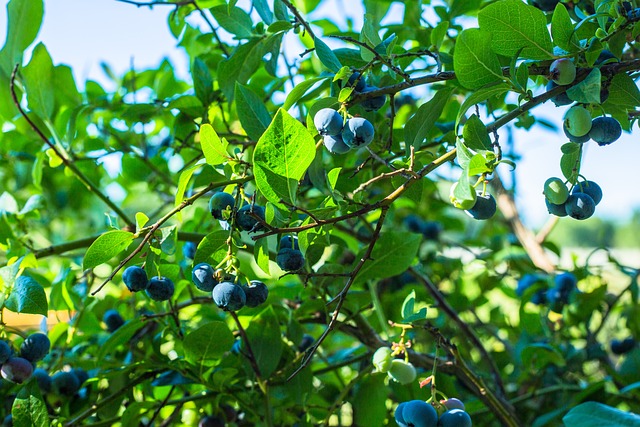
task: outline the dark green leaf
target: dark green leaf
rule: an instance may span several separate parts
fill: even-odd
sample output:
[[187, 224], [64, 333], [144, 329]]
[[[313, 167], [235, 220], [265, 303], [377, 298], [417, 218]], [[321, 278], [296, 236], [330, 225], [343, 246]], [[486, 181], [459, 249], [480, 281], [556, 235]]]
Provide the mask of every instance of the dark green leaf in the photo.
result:
[[476, 89], [491, 83], [498, 81], [503, 80], [503, 74], [497, 56], [491, 49], [491, 33], [475, 28], [470, 28], [461, 32], [457, 40], [454, 55], [454, 68], [457, 78], [461, 85], [469, 89]]
[[219, 85], [228, 101], [232, 102], [235, 89], [235, 83], [238, 82], [245, 84], [262, 63], [262, 58], [264, 54], [264, 39], [253, 39], [238, 47], [229, 59], [220, 62], [218, 66], [217, 76]]
[[11, 414], [13, 418], [13, 425], [23, 427], [46, 427], [50, 425], [49, 417], [46, 406], [43, 400], [37, 381], [31, 380], [26, 383], [18, 393], [13, 403]]
[[194, 87], [197, 98], [201, 101], [204, 106], [208, 106], [211, 102], [213, 98], [213, 80], [210, 72], [205, 62], [198, 57], [194, 60], [191, 72], [194, 83]]
[[257, 141], [268, 127], [271, 122], [271, 117], [263, 101], [249, 88], [239, 83], [236, 83], [235, 97], [236, 101], [236, 108], [240, 122], [250, 138]]
[[51, 118], [53, 114], [55, 97], [53, 84], [54, 70], [52, 59], [43, 44], [39, 43], [34, 50], [30, 61], [23, 71], [24, 78], [27, 89], [27, 99], [29, 108], [43, 118]]
[[371, 259], [365, 263], [356, 278], [359, 283], [370, 279], [381, 279], [394, 276], [402, 273], [412, 264], [419, 248], [422, 236], [414, 233], [394, 230], [394, 231], [381, 233], [380, 237], [376, 243], [371, 255]]
[[220, 230], [222, 231], [215, 231], [205, 236], [201, 242], [198, 245], [193, 263], [195, 265], [205, 262], [215, 265], [219, 263], [226, 256], [228, 248], [227, 241], [229, 237], [229, 232]]
[[259, 15], [265, 23], [265, 24], [270, 25], [272, 24], [274, 19], [273, 14], [270, 9], [267, 0], [252, 0], [253, 5]]
[[22, 55], [24, 50], [35, 40], [41, 26], [44, 12], [43, 0], [11, 0], [7, 5], [7, 34], [5, 44], [0, 54], [0, 64], [8, 77], [16, 63], [22, 63]]
[[16, 313], [39, 314], [45, 316], [48, 314], [48, 306], [46, 294], [42, 286], [32, 278], [27, 276], [19, 276], [16, 280], [9, 296], [5, 303], [6, 308]]
[[553, 13], [551, 29], [555, 44], [568, 52], [573, 52], [579, 47], [576, 43], [577, 40], [573, 24], [569, 14], [564, 4], [558, 3]]
[[622, 411], [598, 402], [585, 402], [571, 409], [563, 418], [563, 422], [566, 427], [572, 427], [576, 426], [585, 427], [600, 427], [604, 426], [611, 427], [638, 427], [640, 424], [640, 416], [629, 412]]
[[278, 366], [281, 356], [283, 348], [280, 327], [278, 319], [272, 306], [269, 306], [256, 316], [253, 317], [249, 326], [246, 330], [250, 345], [263, 378], [268, 378]]
[[570, 99], [582, 103], [590, 103], [599, 104], [601, 100], [600, 94], [601, 88], [601, 73], [598, 68], [594, 68], [584, 80], [566, 91], [566, 92]]
[[315, 46], [316, 52], [322, 64], [330, 70], [334, 72], [338, 72], [342, 67], [342, 65], [336, 56], [333, 52], [320, 38], [316, 37], [315, 40]]
[[269, 253], [268, 238], [261, 238], [255, 242], [254, 251], [254, 258], [257, 264], [266, 274], [270, 274], [270, 266], [269, 262], [270, 260]]
[[354, 390], [354, 394], [352, 402], [355, 425], [361, 426], [374, 427], [383, 426], [387, 415], [387, 410], [385, 403], [389, 394], [389, 389], [384, 383], [385, 375], [377, 374], [367, 375], [365, 378], [358, 382]]
[[237, 7], [229, 7], [225, 5], [221, 5], [216, 7], [210, 8], [212, 14], [220, 26], [230, 33], [242, 38], [249, 38], [253, 33], [253, 23], [251, 17], [243, 10]]
[[221, 321], [215, 321], [207, 323], [187, 334], [184, 340], [184, 350], [186, 359], [193, 364], [206, 366], [216, 364], [226, 351], [230, 350], [235, 340], [227, 324]]
[[510, 87], [507, 83], [499, 83], [492, 86], [484, 87], [478, 90], [473, 92], [463, 103], [458, 113], [456, 120], [456, 130], [461, 119], [469, 108], [494, 96], [501, 95], [509, 91]]
[[408, 146], [412, 145], [417, 149], [421, 148], [422, 143], [429, 133], [442, 113], [453, 92], [452, 88], [445, 88], [437, 91], [431, 100], [423, 104], [407, 122], [404, 129], [405, 141]]
[[486, 150], [492, 150], [492, 144], [487, 131], [486, 127], [483, 122], [479, 119], [477, 115], [473, 114], [467, 121], [463, 129], [463, 137], [465, 146], [475, 151]]
[[298, 100], [304, 96], [307, 91], [318, 82], [326, 79], [326, 77], [318, 77], [305, 80], [295, 86], [293, 90], [288, 94], [282, 108], [285, 110], [287, 110], [293, 106]]

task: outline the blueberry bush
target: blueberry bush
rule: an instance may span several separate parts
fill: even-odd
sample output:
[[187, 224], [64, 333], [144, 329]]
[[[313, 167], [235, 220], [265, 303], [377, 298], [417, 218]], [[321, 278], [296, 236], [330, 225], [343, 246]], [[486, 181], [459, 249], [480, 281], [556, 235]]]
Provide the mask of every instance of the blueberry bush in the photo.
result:
[[[190, 77], [178, 77], [171, 62], [118, 75], [105, 66], [113, 91], [92, 80], [77, 82], [71, 69], [52, 58], [43, 42], [33, 46], [46, 10], [42, 0], [11, 0], [8, 4], [7, 39], [0, 53], [0, 308], [1, 415], [5, 425], [26, 426], [469, 426], [640, 426], [640, 317], [638, 271], [608, 254], [609, 268], [576, 258], [561, 266], [557, 260], [563, 245], [548, 234], [557, 221], [585, 220], [593, 215], [608, 190], [581, 173], [582, 156], [597, 154], [637, 127], [640, 12], [635, 0], [444, 0], [436, 1], [362, 0], [365, 15], [344, 24], [314, 17], [323, 0], [123, 0], [132, 7], [168, 8], [168, 27], [189, 60]], [[562, 176], [549, 177], [537, 201], [550, 210], [549, 225], [536, 234], [522, 223], [513, 198], [517, 188], [502, 180], [519, 162], [504, 131], [537, 125], [536, 108], [544, 103], [565, 119], [549, 161], [559, 164]], [[9, 312], [49, 317], [48, 327], [26, 328], [11, 323]]]

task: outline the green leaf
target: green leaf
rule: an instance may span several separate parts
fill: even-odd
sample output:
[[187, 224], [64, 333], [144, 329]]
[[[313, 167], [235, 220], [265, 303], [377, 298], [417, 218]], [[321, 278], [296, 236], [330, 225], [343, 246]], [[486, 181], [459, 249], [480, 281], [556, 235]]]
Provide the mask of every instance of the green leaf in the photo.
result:
[[454, 54], [454, 68], [457, 78], [461, 85], [469, 89], [476, 89], [491, 83], [498, 81], [503, 80], [503, 74], [497, 56], [491, 49], [491, 33], [475, 28], [471, 28], [462, 31], [458, 37]]
[[231, 57], [219, 63], [217, 73], [218, 83], [229, 103], [233, 100], [235, 88], [235, 83], [238, 82], [245, 84], [261, 65], [265, 47], [265, 43], [264, 39], [257, 39], [255, 38], [238, 47]]
[[185, 358], [190, 362], [194, 364], [207, 366], [216, 364], [225, 352], [229, 351], [233, 345], [234, 341], [234, 337], [227, 324], [221, 321], [216, 321], [207, 323], [187, 334], [184, 339], [184, 346]]
[[551, 28], [553, 39], [556, 45], [568, 52], [572, 52], [578, 49], [580, 47], [576, 44], [577, 39], [572, 21], [566, 8], [563, 3], [558, 3], [553, 14]]
[[[563, 145], [563, 153], [560, 164], [563, 175], [570, 183], [575, 184], [577, 180], [580, 169], [581, 155], [580, 144], [571, 142]], [[565, 152], [565, 146], [572, 146], [573, 145], [578, 145], [577, 149], [570, 150], [569, 147], [567, 147]]]
[[253, 32], [253, 23], [251, 18], [243, 9], [236, 7], [229, 7], [225, 5], [221, 5], [209, 9], [220, 26], [230, 33], [242, 38], [248, 38], [252, 36]]
[[7, 5], [7, 18], [8, 22], [6, 40], [5, 44], [0, 54], [0, 65], [8, 77], [16, 63], [22, 63], [23, 52], [36, 38], [42, 23], [44, 11], [43, 0], [11, 0]]
[[27, 276], [21, 276], [16, 279], [9, 298], [5, 301], [5, 306], [10, 310], [17, 313], [38, 314], [45, 316], [48, 314], [48, 306], [46, 294], [42, 286], [32, 278]]
[[301, 98], [305, 95], [308, 90], [318, 82], [327, 79], [326, 77], [319, 77], [315, 78], [307, 79], [300, 83], [295, 86], [292, 91], [288, 94], [286, 99], [282, 107], [285, 111], [289, 109]]
[[[175, 207], [179, 206], [183, 201], [185, 192], [188, 184], [190, 180], [194, 173], [204, 165], [204, 161], [200, 161], [192, 166], [184, 170], [180, 175], [176, 192], [174, 203]], [[179, 221], [182, 221], [182, 215], [180, 210], [176, 215], [176, 216]]]
[[53, 77], [54, 69], [52, 60], [44, 45], [40, 42], [34, 49], [30, 62], [22, 71], [25, 83], [29, 108], [42, 118], [51, 118], [53, 114], [55, 97], [54, 88], [51, 84]]
[[322, 64], [330, 70], [334, 72], [338, 72], [342, 67], [342, 65], [339, 60], [333, 52], [320, 38], [316, 37], [314, 40], [316, 52]]
[[361, 426], [375, 427], [382, 426], [383, 421], [387, 416], [387, 409], [385, 404], [390, 392], [390, 388], [383, 383], [387, 375], [377, 374], [369, 375], [357, 382], [353, 392], [353, 397], [351, 401], [353, 407], [354, 419], [354, 425]]
[[[472, 188], [469, 181], [468, 166], [471, 162], [467, 163], [467, 167], [463, 167], [465, 173], [462, 173], [457, 182], [458, 183], [454, 190], [454, 195], [456, 200], [461, 203], [461, 202], [469, 200], [473, 200], [475, 197], [474, 193], [475, 191], [473, 187]], [[458, 153], [460, 152], [458, 149]]]
[[[365, 13], [364, 22], [362, 30], [360, 34], [360, 41], [373, 48], [379, 45], [382, 41], [379, 35], [379, 20], [373, 15], [369, 13]], [[361, 58], [368, 62], [373, 60], [376, 56], [369, 50], [361, 46], [360, 51]]]
[[502, 82], [495, 85], [484, 87], [472, 93], [463, 103], [457, 115], [455, 129], [457, 129], [461, 118], [462, 118], [469, 108], [494, 96], [502, 95], [510, 90], [510, 86], [507, 84]]
[[237, 114], [242, 126], [250, 138], [257, 141], [260, 138], [271, 122], [271, 117], [264, 103], [250, 88], [239, 83], [236, 83], [235, 94]]
[[431, 44], [435, 46], [437, 50], [439, 49], [447, 34], [449, 27], [449, 21], [440, 21], [433, 29], [430, 36]]
[[133, 233], [126, 231], [116, 230], [106, 232], [98, 237], [91, 245], [86, 252], [83, 262], [83, 269], [90, 269], [108, 261], [112, 258], [128, 248], [134, 239], [135, 237]]
[[194, 259], [193, 264], [196, 265], [204, 262], [212, 264], [218, 264], [226, 256], [228, 248], [227, 241], [229, 237], [229, 233], [223, 230], [219, 230], [208, 234], [203, 239], [198, 245]]
[[547, 27], [547, 20], [545, 14], [538, 8], [528, 5], [520, 0], [502, 0], [483, 8], [478, 14], [479, 28], [491, 34], [491, 45], [494, 52], [511, 58], [522, 48], [521, 57], [528, 59], [553, 59], [551, 39]]
[[467, 172], [468, 176], [472, 176], [479, 175], [493, 171], [487, 166], [487, 159], [481, 154], [480, 153], [473, 155], [468, 165]]
[[269, 7], [267, 0], [253, 0], [252, 2], [254, 7], [263, 21], [268, 25], [272, 24], [274, 20], [274, 16]]
[[200, 129], [200, 144], [208, 165], [215, 166], [221, 164], [230, 157], [226, 150], [226, 144], [223, 143], [213, 128], [210, 124], [203, 124]]
[[43, 400], [37, 380], [32, 379], [23, 386], [18, 393], [13, 403], [11, 414], [13, 418], [13, 425], [24, 427], [45, 427], [50, 426], [50, 422], [46, 405]]
[[203, 106], [208, 106], [213, 99], [213, 79], [208, 67], [204, 61], [200, 57], [196, 57], [193, 62], [191, 71], [194, 84], [194, 87], [197, 98], [202, 102]]
[[149, 220], [148, 216], [142, 212], [138, 212], [135, 214], [136, 226], [136, 232], [140, 232], [140, 231], [146, 224]]
[[256, 316], [253, 317], [249, 326], [246, 331], [250, 345], [263, 378], [268, 378], [274, 372], [278, 365], [282, 354], [283, 346], [280, 328], [276, 314], [272, 306], [269, 306]]
[[601, 88], [601, 73], [598, 68], [594, 68], [584, 80], [566, 91], [566, 92], [570, 99], [582, 103], [590, 103], [599, 104], [601, 100], [600, 94]]
[[612, 106], [619, 109], [630, 110], [635, 109], [636, 106], [640, 106], [640, 92], [632, 77], [631, 77], [625, 73], [619, 73], [614, 76], [609, 86], [609, 97], [603, 107], [608, 111]]
[[576, 426], [585, 427], [599, 427], [603, 426], [612, 427], [638, 427], [640, 424], [640, 416], [629, 412], [625, 412], [598, 402], [585, 402], [571, 409], [563, 418], [563, 422], [566, 427], [572, 427]]
[[268, 239], [266, 238], [261, 238], [256, 241], [254, 247], [254, 258], [257, 264], [266, 274], [270, 274], [270, 267], [269, 260], [270, 262]]
[[259, 140], [254, 150], [253, 161], [256, 186], [266, 199], [278, 206], [285, 208], [280, 202], [281, 199], [295, 205], [298, 183], [315, 157], [315, 142], [308, 130], [298, 121], [292, 117], [284, 110], [280, 108], [269, 127]]
[[521, 355], [522, 365], [528, 369], [532, 369], [536, 371], [540, 370], [550, 364], [558, 366], [564, 366], [565, 362], [561, 354], [551, 346], [547, 344], [540, 343], [538, 344], [531, 344], [523, 349]]
[[404, 131], [404, 135], [407, 146], [411, 145], [418, 149], [442, 113], [453, 92], [452, 88], [445, 88], [437, 91], [432, 99], [420, 106], [414, 115], [406, 123]]
[[132, 338], [141, 328], [145, 326], [145, 322], [139, 317], [128, 321], [114, 332], [110, 334], [107, 340], [103, 342], [98, 351], [96, 357], [97, 360], [103, 360], [107, 355], [116, 351], [121, 345], [128, 344]]
[[407, 296], [404, 301], [401, 309], [402, 313], [402, 318], [404, 323], [410, 323], [418, 320], [422, 320], [426, 319], [427, 313], [427, 309], [428, 308], [424, 307], [417, 311], [415, 311], [415, 304], [416, 294], [414, 289]]
[[477, 115], [473, 114], [467, 121], [463, 129], [463, 137], [465, 146], [475, 151], [486, 150], [492, 150], [492, 144], [488, 134], [487, 129], [483, 122], [479, 119]]
[[413, 262], [421, 242], [422, 236], [415, 233], [394, 230], [393, 231], [381, 233], [380, 237], [376, 243], [372, 252], [371, 257], [363, 266], [356, 278], [357, 282], [363, 282], [370, 279], [382, 279], [400, 274], [405, 271]]

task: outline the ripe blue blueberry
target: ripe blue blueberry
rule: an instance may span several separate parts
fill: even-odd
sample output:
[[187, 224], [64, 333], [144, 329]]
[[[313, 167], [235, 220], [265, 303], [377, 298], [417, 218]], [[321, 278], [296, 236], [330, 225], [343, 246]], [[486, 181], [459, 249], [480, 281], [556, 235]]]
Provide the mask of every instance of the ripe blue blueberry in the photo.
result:
[[517, 283], [516, 294], [521, 297], [526, 291], [528, 289], [535, 284], [544, 281], [544, 277], [538, 274], [524, 274]]
[[185, 242], [182, 248], [182, 252], [186, 259], [187, 258], [192, 260], [194, 259], [197, 248], [197, 246], [195, 242], [188, 241], [186, 242]]
[[[361, 102], [362, 107], [367, 111], [376, 111], [380, 109], [385, 104], [386, 100], [386, 96], [382, 95], [366, 99]], [[379, 89], [378, 87], [372, 86], [366, 86], [362, 91], [362, 93], [372, 92]]]
[[123, 325], [124, 325], [125, 321], [117, 310], [113, 309], [109, 309], [104, 313], [102, 321], [106, 324], [108, 332], [114, 332]]
[[636, 341], [633, 337], [629, 337], [621, 341], [622, 340], [613, 339], [610, 345], [612, 353], [619, 355], [627, 353], [633, 349], [636, 345]]
[[298, 346], [298, 351], [303, 352], [310, 348], [311, 346], [315, 341], [316, 340], [312, 336], [308, 334], [304, 334]]
[[534, 5], [540, 9], [544, 11], [553, 11], [558, 3], [561, 1], [559, 0], [534, 0]]
[[573, 188], [572, 192], [573, 194], [578, 193], [583, 193], [589, 195], [593, 200], [596, 205], [598, 205], [602, 199], [603, 194], [602, 190], [598, 184], [592, 181], [583, 181], [585, 182], [580, 182]]
[[[551, 98], [551, 100], [557, 107], [560, 106], [568, 105], [574, 102], [574, 101], [570, 99], [566, 92], [564, 92], [557, 95], [555, 97]], [[546, 90], [549, 91], [553, 89], [558, 86], [556, 83], [551, 80], [550, 80], [546, 86]]]
[[227, 220], [230, 218], [224, 213], [234, 208], [235, 203], [235, 199], [231, 194], [223, 192], [217, 192], [210, 198], [209, 203], [209, 210], [211, 214], [215, 219], [220, 220]]
[[546, 295], [547, 291], [543, 289], [541, 289], [534, 294], [530, 300], [533, 304], [540, 305], [546, 304], [547, 300]]
[[146, 272], [143, 268], [136, 266], [131, 266], [126, 268], [123, 274], [122, 278], [129, 291], [134, 292], [145, 290], [147, 288], [149, 280]]
[[555, 287], [547, 290], [546, 295], [546, 300], [549, 305], [549, 307], [553, 312], [561, 313], [564, 306], [568, 301], [568, 295], [566, 296], [559, 290]]
[[411, 214], [405, 217], [403, 221], [405, 226], [410, 232], [422, 234], [425, 224], [423, 219], [419, 215]]
[[468, 215], [475, 219], [480, 220], [485, 220], [490, 218], [496, 213], [497, 207], [496, 200], [491, 194], [487, 194], [483, 195], [478, 191], [476, 201], [472, 208], [465, 211]]
[[565, 204], [565, 208], [568, 215], [575, 219], [582, 220], [586, 219], [590, 217], [594, 214], [595, 210], [595, 203], [593, 199], [588, 195], [583, 193], [576, 193], [571, 195], [570, 195]]
[[436, 221], [426, 221], [424, 225], [422, 233], [425, 238], [429, 240], [438, 240], [442, 231], [442, 224]]
[[439, 421], [437, 425], [439, 427], [471, 427], [472, 423], [471, 419], [468, 413], [461, 409], [452, 409], [442, 414]]
[[27, 337], [23, 342], [20, 349], [20, 356], [25, 359], [33, 363], [42, 360], [49, 352], [51, 343], [47, 335], [40, 333], [34, 333]]
[[33, 371], [33, 376], [35, 377], [39, 387], [42, 392], [47, 393], [51, 392], [52, 388], [52, 382], [51, 378], [45, 370], [41, 368], [38, 368]]
[[442, 402], [447, 409], [450, 410], [457, 409], [465, 411], [465, 406], [463, 402], [459, 399], [455, 398], [450, 398], [445, 401]]
[[407, 402], [402, 409], [402, 417], [408, 426], [419, 427], [436, 427], [438, 422], [438, 416], [436, 411], [433, 406], [421, 400], [412, 400]]
[[266, 285], [262, 282], [257, 280], [252, 280], [248, 287], [243, 287], [246, 297], [246, 306], [252, 308], [256, 307], [262, 304], [267, 300], [269, 291]]
[[352, 148], [345, 144], [341, 134], [333, 136], [329, 135], [325, 135], [323, 138], [323, 142], [328, 151], [333, 154], [343, 154], [349, 151]]
[[256, 231], [260, 230], [264, 228], [262, 224], [256, 217], [260, 218], [264, 223], [265, 219], [265, 211], [263, 206], [253, 204], [255, 205], [246, 205], [240, 208], [237, 213], [236, 218], [236, 223], [242, 230], [249, 231]]
[[607, 145], [612, 143], [619, 139], [622, 133], [622, 129], [620, 123], [615, 118], [609, 117], [601, 116], [593, 119], [591, 129], [588, 134], [590, 138], [597, 142], [601, 146]]
[[74, 368], [70, 371], [78, 378], [80, 385], [81, 385], [89, 379], [89, 375], [88, 374], [84, 369], [80, 368]]
[[330, 108], [323, 108], [316, 113], [314, 117], [314, 124], [318, 132], [323, 136], [327, 135], [334, 136], [339, 134], [342, 132], [344, 123], [342, 115], [335, 110]]
[[285, 247], [280, 249], [277, 254], [276, 258], [276, 262], [279, 267], [283, 270], [289, 272], [293, 271], [297, 271], [303, 268], [305, 263], [305, 259], [301, 251]]
[[0, 340], [0, 364], [4, 363], [6, 361], [10, 358], [12, 353], [11, 349], [9, 345], [6, 341], [2, 340]]
[[221, 418], [214, 416], [209, 415], [204, 417], [199, 421], [198, 427], [224, 427], [227, 425], [226, 424]]
[[168, 300], [173, 296], [175, 287], [173, 282], [169, 278], [156, 276], [150, 279], [147, 289], [145, 291], [148, 296], [152, 299], [156, 301], [164, 301]]
[[52, 388], [57, 394], [65, 396], [72, 396], [79, 390], [81, 385], [80, 381], [76, 375], [72, 372], [66, 371], [61, 371], [51, 376], [52, 384]]
[[226, 311], [237, 311], [246, 305], [246, 295], [241, 286], [231, 282], [220, 282], [213, 290], [212, 296], [215, 304], [220, 308]]
[[361, 92], [365, 89], [366, 85], [364, 77], [361, 77], [361, 74], [358, 72], [353, 72], [349, 78], [347, 82], [346, 87], [354, 87], [355, 91], [360, 92]]
[[404, 419], [402, 414], [403, 410], [407, 403], [408, 402], [401, 402], [396, 408], [394, 415], [394, 417], [397, 423], [400, 427], [407, 427], [407, 425]]
[[567, 216], [566, 206], [566, 202], [559, 205], [553, 204], [547, 199], [545, 197], [545, 203], [549, 213], [556, 216], [560, 217], [564, 217]]
[[562, 294], [569, 293], [576, 289], [577, 285], [577, 280], [574, 274], [567, 272], [555, 276], [554, 280], [555, 286]]
[[26, 359], [21, 357], [11, 357], [1, 366], [0, 371], [1, 376], [8, 381], [19, 384], [21, 384], [31, 377], [34, 369], [32, 363]]
[[279, 243], [279, 249], [287, 248], [292, 249], [299, 250], [298, 238], [296, 236], [286, 235], [281, 238], [281, 239]]
[[372, 142], [375, 133], [373, 125], [367, 120], [360, 117], [355, 117], [348, 120], [342, 132], [342, 136], [344, 143], [348, 146], [353, 148], [364, 147]]
[[200, 291], [211, 292], [218, 282], [215, 277], [215, 271], [212, 266], [207, 263], [202, 263], [195, 265], [192, 271], [192, 281]]

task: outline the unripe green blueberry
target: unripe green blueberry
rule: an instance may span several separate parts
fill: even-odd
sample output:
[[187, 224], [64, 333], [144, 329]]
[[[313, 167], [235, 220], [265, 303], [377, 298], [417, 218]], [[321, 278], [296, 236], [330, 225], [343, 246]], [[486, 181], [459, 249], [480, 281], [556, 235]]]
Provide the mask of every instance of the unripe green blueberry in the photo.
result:
[[553, 177], [546, 180], [544, 187], [543, 193], [547, 199], [553, 204], [561, 204], [565, 202], [569, 196], [569, 191], [561, 178]]
[[475, 205], [477, 197], [476, 191], [470, 186], [470, 194], [472, 194], [472, 199], [468, 200], [458, 200], [455, 195], [454, 192], [459, 182], [455, 182], [452, 186], [450, 190], [450, 201], [456, 208], [466, 210], [471, 208]]
[[400, 359], [393, 359], [387, 373], [390, 378], [399, 383], [404, 384], [408, 384], [412, 382], [416, 379], [417, 375], [416, 369], [410, 362], [406, 362]]
[[387, 347], [381, 347], [377, 349], [372, 358], [372, 362], [377, 371], [380, 372], [387, 373], [391, 366], [393, 358], [391, 348]]
[[576, 74], [576, 67], [574, 63], [570, 59], [566, 58], [561, 58], [553, 61], [550, 67], [550, 74], [551, 78], [556, 84], [561, 85], [566, 85], [570, 84], [575, 80]]
[[583, 107], [579, 106], [572, 106], [565, 115], [564, 123], [568, 132], [572, 135], [578, 137], [587, 135], [591, 129], [592, 125], [591, 115], [589, 111]]

